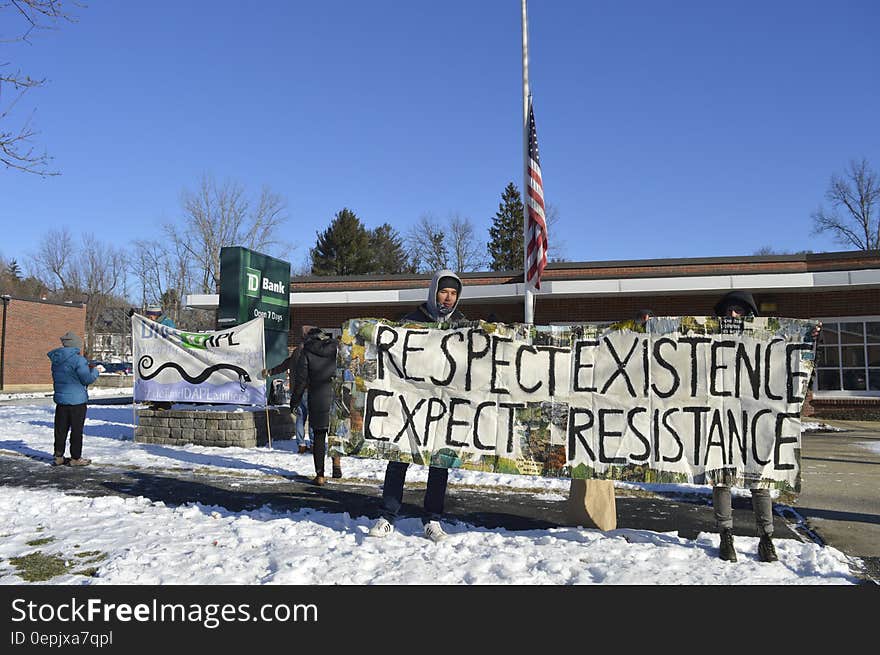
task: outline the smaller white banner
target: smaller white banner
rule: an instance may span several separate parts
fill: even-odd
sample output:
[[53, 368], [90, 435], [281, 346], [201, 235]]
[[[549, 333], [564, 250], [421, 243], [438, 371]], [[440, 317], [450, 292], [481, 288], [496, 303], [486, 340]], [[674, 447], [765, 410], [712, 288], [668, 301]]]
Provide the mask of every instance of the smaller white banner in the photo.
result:
[[134, 401], [203, 402], [254, 405], [266, 405], [265, 381], [259, 375], [265, 364], [264, 321], [261, 317], [235, 327], [213, 332], [189, 332], [168, 327], [136, 314], [132, 316], [133, 370], [135, 378]]

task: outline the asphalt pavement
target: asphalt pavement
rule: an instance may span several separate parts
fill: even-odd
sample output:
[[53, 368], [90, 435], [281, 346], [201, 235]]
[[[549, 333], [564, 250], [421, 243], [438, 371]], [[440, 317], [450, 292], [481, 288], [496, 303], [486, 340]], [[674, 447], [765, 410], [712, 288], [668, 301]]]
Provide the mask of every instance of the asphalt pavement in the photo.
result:
[[[317, 488], [307, 476], [292, 476], [255, 479], [225, 474], [132, 468], [101, 463], [81, 468], [50, 466], [50, 453], [0, 451], [0, 485], [43, 489], [47, 487], [89, 495], [141, 496], [170, 505], [196, 502], [241, 511], [267, 506], [282, 512], [308, 508], [374, 518], [380, 513], [381, 487], [375, 480], [342, 479]], [[809, 540], [834, 547], [853, 558], [853, 572], [872, 585], [880, 582], [880, 423], [857, 423], [833, 422], [847, 431], [805, 433], [802, 445], [802, 494], [774, 504], [774, 538]], [[544, 493], [482, 487], [475, 489], [450, 484], [447, 494], [445, 519], [478, 526], [513, 530], [542, 529], [566, 525], [565, 502]], [[681, 538], [693, 539], [701, 532], [715, 531], [709, 495], [678, 492], [660, 494], [616, 489], [618, 527], [677, 533]], [[749, 497], [734, 497], [734, 534], [748, 536], [757, 535]], [[424, 484], [407, 484], [402, 516], [419, 516]], [[123, 398], [105, 402], [125, 402]]]

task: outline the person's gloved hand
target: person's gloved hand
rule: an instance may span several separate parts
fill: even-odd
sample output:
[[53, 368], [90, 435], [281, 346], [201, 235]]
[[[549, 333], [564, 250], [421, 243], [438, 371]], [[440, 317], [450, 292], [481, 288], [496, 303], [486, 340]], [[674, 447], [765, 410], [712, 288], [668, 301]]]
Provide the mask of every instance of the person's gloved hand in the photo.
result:
[[268, 371], [266, 368], [262, 368], [260, 374], [261, 378], [267, 378], [268, 376]]

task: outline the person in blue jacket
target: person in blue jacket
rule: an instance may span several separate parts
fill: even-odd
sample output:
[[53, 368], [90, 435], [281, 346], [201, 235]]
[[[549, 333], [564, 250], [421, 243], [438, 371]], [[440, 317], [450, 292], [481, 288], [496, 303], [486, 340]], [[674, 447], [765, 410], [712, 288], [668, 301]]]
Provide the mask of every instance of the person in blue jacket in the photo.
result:
[[47, 353], [51, 363], [54, 393], [53, 399], [56, 404], [54, 420], [54, 465], [66, 464], [64, 456], [68, 432], [70, 433], [70, 459], [68, 463], [72, 466], [86, 466], [92, 461], [82, 457], [83, 430], [86, 414], [88, 397], [87, 386], [93, 383], [99, 376], [99, 371], [91, 366], [82, 354], [82, 340], [74, 333], [69, 331], [60, 338], [62, 346]]

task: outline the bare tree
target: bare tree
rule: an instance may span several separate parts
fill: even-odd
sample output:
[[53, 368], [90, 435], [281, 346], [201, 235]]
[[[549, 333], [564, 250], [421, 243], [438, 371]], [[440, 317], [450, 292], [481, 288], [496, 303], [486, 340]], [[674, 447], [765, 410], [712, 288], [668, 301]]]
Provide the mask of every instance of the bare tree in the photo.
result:
[[280, 228], [286, 220], [286, 204], [281, 197], [264, 187], [255, 202], [248, 198], [242, 185], [231, 180], [218, 185], [211, 176], [204, 176], [196, 192], [184, 191], [181, 198], [183, 216], [181, 225], [165, 224], [164, 231], [174, 248], [185, 254], [191, 267], [190, 273], [198, 291], [205, 293], [217, 293], [219, 289], [220, 267], [220, 249], [225, 246], [240, 246], [281, 257], [291, 250], [291, 245], [280, 239]]
[[34, 275], [49, 289], [54, 299], [80, 301], [87, 303], [85, 344], [87, 353], [92, 351], [99, 318], [107, 308], [128, 305], [121, 293], [126, 275], [127, 265], [125, 252], [120, 248], [101, 242], [92, 234], [83, 234], [80, 245], [76, 245], [67, 228], [47, 232], [41, 240], [37, 251], [30, 258]]
[[836, 242], [844, 245], [853, 246], [859, 250], [873, 250], [880, 249], [880, 220], [878, 220], [878, 204], [880, 204], [880, 181], [876, 172], [870, 168], [867, 160], [851, 161], [843, 176], [833, 174], [825, 197], [831, 205], [831, 211], [826, 211], [822, 206], [812, 214], [814, 225], [814, 233], [831, 232]]
[[[35, 79], [20, 70], [7, 69], [9, 62], [0, 61], [0, 162], [7, 168], [47, 176], [59, 174], [48, 169], [51, 158], [45, 153], [36, 153], [31, 139], [38, 134], [32, 126], [33, 110], [19, 127], [8, 128], [4, 126], [12, 120], [13, 111], [28, 92], [45, 84], [45, 79]], [[62, 0], [10, 0], [0, 3], [0, 13], [5, 12], [18, 21], [19, 33], [11, 37], [0, 36], [0, 43], [30, 42], [36, 32], [53, 29], [62, 21], [75, 22], [75, 18], [65, 10]], [[1, 93], [4, 86], [12, 88], [11, 96]], [[3, 20], [6, 25], [10, 24], [13, 20]]]
[[466, 272], [479, 270], [486, 265], [486, 251], [480, 240], [476, 238], [474, 226], [469, 218], [462, 217], [455, 212], [449, 217], [447, 235], [449, 240], [450, 258], [456, 272]]
[[432, 271], [449, 268], [450, 255], [445, 242], [446, 232], [434, 215], [427, 213], [422, 215], [419, 219], [408, 231], [405, 238], [406, 244], [410, 254], [410, 258], [415, 269], [421, 271]]

